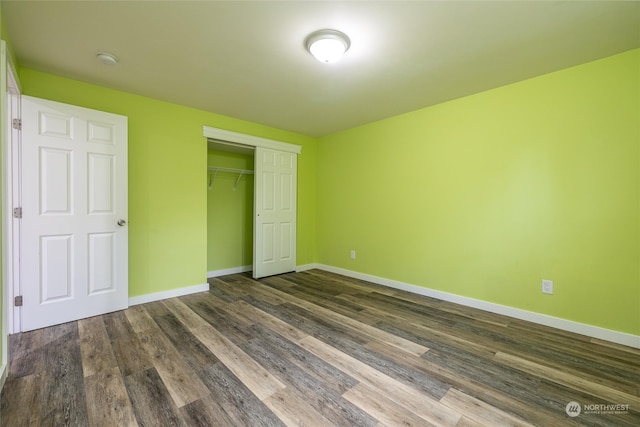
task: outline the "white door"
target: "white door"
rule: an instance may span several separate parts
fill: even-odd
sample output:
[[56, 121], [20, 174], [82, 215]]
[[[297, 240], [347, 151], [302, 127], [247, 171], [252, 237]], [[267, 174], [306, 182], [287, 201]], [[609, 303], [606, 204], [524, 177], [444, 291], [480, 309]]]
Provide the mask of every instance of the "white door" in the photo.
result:
[[257, 278], [294, 271], [296, 266], [296, 205], [297, 171], [297, 155], [294, 153], [256, 147], [255, 154], [254, 189], [254, 242], [253, 277]]
[[22, 147], [21, 180], [22, 192], [21, 253], [22, 330], [26, 331], [127, 308], [128, 303], [127, 158], [127, 117], [39, 99], [22, 96]]

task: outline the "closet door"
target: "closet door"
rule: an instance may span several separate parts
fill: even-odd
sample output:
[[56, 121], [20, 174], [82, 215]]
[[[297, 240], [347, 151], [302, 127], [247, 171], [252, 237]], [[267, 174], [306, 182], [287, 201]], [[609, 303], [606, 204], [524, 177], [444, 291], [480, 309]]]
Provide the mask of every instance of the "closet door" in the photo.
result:
[[294, 271], [296, 266], [296, 214], [297, 154], [293, 153], [264, 148], [256, 147], [255, 154], [254, 207], [254, 239], [253, 278], [259, 278]]

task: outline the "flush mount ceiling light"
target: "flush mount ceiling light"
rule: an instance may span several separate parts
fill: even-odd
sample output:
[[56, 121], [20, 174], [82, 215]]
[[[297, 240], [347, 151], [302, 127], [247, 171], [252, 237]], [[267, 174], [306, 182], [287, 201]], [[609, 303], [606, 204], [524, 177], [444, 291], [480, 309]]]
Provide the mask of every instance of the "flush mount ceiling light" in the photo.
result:
[[319, 61], [325, 63], [332, 63], [338, 61], [342, 56], [350, 47], [350, 41], [347, 35], [337, 30], [324, 29], [313, 32], [306, 38], [305, 43], [306, 49]]
[[97, 54], [97, 58], [104, 64], [109, 65], [114, 65], [118, 62], [117, 58], [113, 55], [109, 53], [104, 52], [100, 52]]

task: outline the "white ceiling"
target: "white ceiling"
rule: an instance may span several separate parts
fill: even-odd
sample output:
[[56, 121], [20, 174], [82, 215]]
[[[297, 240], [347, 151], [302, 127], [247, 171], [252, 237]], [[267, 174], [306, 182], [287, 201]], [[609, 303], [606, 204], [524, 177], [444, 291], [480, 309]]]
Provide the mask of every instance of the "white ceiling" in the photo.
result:
[[[3, 19], [20, 66], [313, 136], [323, 135], [640, 47], [640, 2], [582, 1], [487, 2], [483, 1], [43, 1], [2, 1]], [[351, 48], [339, 63], [322, 65], [307, 53], [302, 43], [308, 34], [323, 27], [344, 31], [351, 39]], [[113, 52], [120, 60], [116, 66], [105, 66], [95, 58], [98, 51]]]

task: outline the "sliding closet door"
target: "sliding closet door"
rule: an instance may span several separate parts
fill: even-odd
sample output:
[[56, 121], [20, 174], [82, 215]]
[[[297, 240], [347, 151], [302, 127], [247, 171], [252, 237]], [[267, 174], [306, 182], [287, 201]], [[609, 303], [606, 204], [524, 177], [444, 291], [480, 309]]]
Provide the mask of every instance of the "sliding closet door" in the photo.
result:
[[254, 208], [254, 239], [253, 278], [259, 278], [294, 271], [296, 266], [296, 208], [297, 154], [270, 149], [256, 147], [255, 155]]

